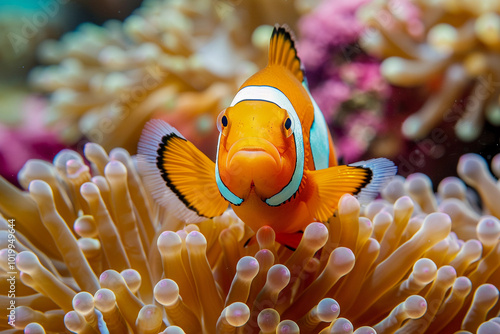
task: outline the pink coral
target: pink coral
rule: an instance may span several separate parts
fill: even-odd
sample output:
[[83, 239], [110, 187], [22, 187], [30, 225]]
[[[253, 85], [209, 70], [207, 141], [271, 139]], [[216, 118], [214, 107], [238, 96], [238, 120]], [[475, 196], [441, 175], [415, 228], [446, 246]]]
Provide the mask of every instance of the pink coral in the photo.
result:
[[350, 89], [347, 84], [337, 79], [337, 80], [332, 79], [324, 82], [315, 89], [313, 90], [313, 94], [316, 101], [318, 105], [325, 115], [326, 119], [331, 119], [335, 117], [336, 112], [340, 107], [341, 104], [346, 101], [350, 98], [351, 93]]
[[328, 0], [322, 2], [316, 9], [299, 21], [299, 28], [300, 36], [298, 46], [299, 55], [305, 67], [312, 94], [322, 111], [333, 133], [334, 141], [341, 157], [348, 161], [355, 161], [362, 157], [366, 152], [377, 131], [383, 129], [382, 122], [382, 103], [388, 94], [388, 87], [380, 73], [378, 61], [366, 55], [357, 44], [364, 30], [364, 25], [356, 18], [356, 10], [367, 1], [363, 0], [346, 1], [334, 0]]
[[387, 95], [387, 86], [384, 79], [381, 76], [378, 62], [372, 61], [359, 62], [359, 61], [355, 63], [348, 63], [339, 68], [339, 74], [343, 81], [347, 82], [354, 86], [361, 91], [366, 92], [375, 92], [383, 95]]
[[58, 141], [55, 133], [46, 129], [43, 124], [44, 110], [46, 103], [44, 99], [35, 96], [31, 96], [26, 99], [23, 108], [23, 122], [18, 126], [8, 126], [4, 124], [0, 124], [0, 174], [4, 176], [11, 181], [15, 181], [17, 173], [26, 161], [30, 159], [38, 159], [51, 160], [57, 152], [65, 147]]
[[379, 117], [374, 112], [367, 110], [369, 111], [362, 111], [358, 113], [348, 115], [344, 122], [344, 135], [337, 140], [336, 145], [340, 152], [342, 152], [344, 159], [349, 162], [354, 161], [359, 157], [364, 154], [368, 147], [368, 144], [383, 127]]
[[355, 15], [357, 9], [363, 4], [367, 2], [366, 0], [357, 0], [349, 1], [331, 0], [329, 1], [324, 1], [310, 14], [302, 18], [299, 22], [299, 27], [301, 35], [301, 40], [299, 46], [301, 59], [308, 69], [315, 69], [329, 58], [332, 47], [344, 47], [357, 41], [363, 29], [363, 25], [358, 21]]

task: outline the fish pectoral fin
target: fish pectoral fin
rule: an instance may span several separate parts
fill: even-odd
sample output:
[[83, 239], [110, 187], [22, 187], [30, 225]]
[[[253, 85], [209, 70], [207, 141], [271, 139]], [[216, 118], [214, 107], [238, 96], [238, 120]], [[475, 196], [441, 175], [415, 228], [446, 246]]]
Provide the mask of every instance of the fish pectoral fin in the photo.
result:
[[348, 166], [345, 165], [341, 166], [336, 166], [324, 169], [307, 172], [307, 180], [309, 180], [316, 186], [316, 191], [310, 199], [308, 204], [313, 216], [320, 221], [325, 222], [331, 217], [337, 208], [340, 197], [346, 193], [353, 194], [359, 193], [361, 189], [369, 183], [372, 175], [371, 170], [360, 167]]
[[340, 197], [347, 193], [355, 195], [363, 205], [375, 198], [379, 192], [390, 180], [396, 173], [397, 169], [393, 162], [384, 158], [380, 158], [360, 162], [350, 165], [336, 166], [325, 169], [308, 172], [306, 177], [314, 184], [317, 190], [309, 201], [308, 205], [314, 217], [319, 220], [325, 222], [331, 217], [337, 208]]
[[215, 178], [215, 163], [213, 162], [190, 142], [185, 139], [177, 130], [162, 120], [151, 120], [146, 124], [140, 139], [138, 149], [138, 166], [147, 189], [158, 202], [172, 212], [180, 219], [190, 223], [202, 221], [222, 214], [228, 207], [228, 202], [223, 198], [218, 189]]

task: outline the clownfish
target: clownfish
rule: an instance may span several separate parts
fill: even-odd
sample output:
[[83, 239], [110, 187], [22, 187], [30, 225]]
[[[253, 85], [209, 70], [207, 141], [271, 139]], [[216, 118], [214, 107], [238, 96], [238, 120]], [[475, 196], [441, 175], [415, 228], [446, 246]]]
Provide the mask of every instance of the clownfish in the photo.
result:
[[138, 145], [138, 165], [146, 186], [157, 201], [172, 210], [178, 218], [187, 222], [199, 222], [222, 214], [230, 205], [238, 217], [255, 232], [266, 224], [274, 229], [277, 241], [292, 247], [297, 247], [297, 236], [312, 221], [326, 221], [334, 214], [341, 196], [347, 193], [355, 195], [361, 203], [373, 199], [384, 185], [395, 175], [397, 169], [391, 160], [383, 158], [369, 160], [347, 165], [338, 166], [332, 138], [322, 113], [309, 91], [303, 70], [291, 34], [286, 26], [275, 26], [270, 41], [268, 65], [245, 81], [228, 107], [220, 113], [217, 119], [219, 134], [217, 155], [215, 163], [188, 141], [173, 127], [161, 120], [151, 120], [145, 126]]

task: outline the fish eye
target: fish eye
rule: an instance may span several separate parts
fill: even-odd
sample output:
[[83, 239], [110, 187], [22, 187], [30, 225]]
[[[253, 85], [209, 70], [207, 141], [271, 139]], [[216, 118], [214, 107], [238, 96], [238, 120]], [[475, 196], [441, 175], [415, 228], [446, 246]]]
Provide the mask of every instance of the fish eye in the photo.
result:
[[226, 109], [223, 109], [219, 114], [217, 118], [217, 127], [220, 133], [225, 134], [225, 131], [223, 130], [227, 129], [227, 127], [229, 123], [228, 117], [225, 115]]
[[291, 127], [292, 123], [290, 118], [287, 118], [285, 121], [284, 125], [286, 130], [289, 130]]
[[290, 137], [293, 133], [292, 129], [293, 123], [291, 118], [290, 117], [286, 117], [283, 123], [283, 128], [284, 134], [286, 138]]

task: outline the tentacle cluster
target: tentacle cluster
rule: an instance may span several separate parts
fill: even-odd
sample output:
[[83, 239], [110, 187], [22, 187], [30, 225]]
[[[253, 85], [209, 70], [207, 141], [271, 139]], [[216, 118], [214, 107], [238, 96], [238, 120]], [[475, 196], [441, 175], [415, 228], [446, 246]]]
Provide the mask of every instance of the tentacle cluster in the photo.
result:
[[[276, 243], [273, 228], [263, 226], [254, 236], [256, 241], [245, 247], [246, 241], [255, 234], [230, 211], [199, 224], [184, 225], [155, 204], [145, 191], [132, 159], [124, 149], [114, 149], [108, 154], [100, 145], [90, 143], [84, 149], [90, 168], [75, 151], [61, 151], [52, 164], [31, 160], [19, 174], [19, 182], [27, 191], [21, 191], [0, 178], [0, 274], [2, 278], [2, 306], [15, 301], [13, 310], [1, 309], [1, 316], [15, 315], [14, 328], [2, 321], [0, 328], [13, 333], [56, 333], [68, 330], [78, 333], [415, 333], [493, 333], [499, 329], [500, 246], [499, 193], [498, 181], [490, 173], [485, 161], [477, 155], [464, 155], [457, 168], [461, 178], [443, 179], [435, 195], [428, 177], [422, 174], [395, 178], [383, 192], [383, 198], [363, 207], [350, 194], [341, 197], [337, 214], [326, 224], [314, 222], [307, 226], [296, 252]], [[476, 189], [482, 199], [483, 211], [474, 206], [462, 179]], [[15, 281], [15, 300], [6, 294], [11, 274]], [[500, 172], [499, 155], [493, 159], [492, 170], [498, 178]]]
[[[458, 137], [465, 141], [472, 141], [480, 135], [485, 118], [495, 126], [500, 125], [500, 69], [498, 65], [500, 58], [500, 5], [494, 1], [452, 1], [447, 0], [429, 1], [384, 0], [369, 2], [358, 11], [359, 17], [370, 27], [361, 39], [363, 47], [371, 53], [384, 59], [381, 68], [382, 73], [389, 82], [398, 86], [409, 87], [424, 86], [431, 94], [420, 110], [411, 116], [403, 123], [402, 131], [408, 138], [417, 139], [424, 137], [435, 127], [443, 122], [455, 122], [455, 131]], [[453, 105], [467, 93], [463, 110], [454, 110]]]
[[[73, 144], [84, 136], [108, 149], [120, 146], [134, 152], [143, 124], [153, 116], [166, 118], [177, 125], [187, 137], [199, 140], [201, 145], [208, 135], [217, 138], [213, 121], [230, 100], [241, 83], [265, 63], [270, 32], [276, 20], [294, 25], [300, 12], [309, 10], [298, 2], [293, 6], [283, 6], [277, 3], [263, 6], [257, 1], [201, 0], [173, 1], [144, 0], [144, 4], [122, 23], [112, 20], [104, 23], [103, 27], [88, 23], [83, 24], [75, 31], [64, 35], [60, 41], [48, 40], [41, 45], [39, 57], [46, 66], [35, 68], [30, 74], [30, 81], [36, 89], [51, 94], [47, 121], [58, 129], [64, 142]], [[256, 29], [263, 24], [271, 25], [270, 29]]]

